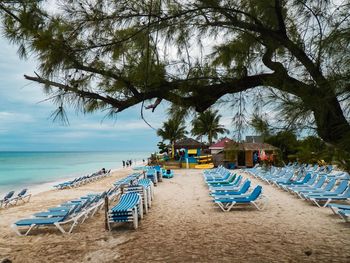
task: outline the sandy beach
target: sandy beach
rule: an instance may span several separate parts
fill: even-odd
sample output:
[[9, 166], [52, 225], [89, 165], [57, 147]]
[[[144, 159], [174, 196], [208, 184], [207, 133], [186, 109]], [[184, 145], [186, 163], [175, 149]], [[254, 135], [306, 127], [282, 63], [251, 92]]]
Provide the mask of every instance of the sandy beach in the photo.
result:
[[127, 225], [122, 225], [111, 232], [104, 231], [104, 216], [102, 212], [78, 226], [71, 235], [64, 235], [55, 229], [34, 231], [29, 237], [19, 237], [10, 228], [11, 223], [71, 199], [93, 192], [100, 192], [109, 188], [116, 179], [131, 173], [130, 168], [114, 172], [110, 177], [74, 189], [46, 191], [33, 196], [30, 203], [0, 210], [0, 263], [5, 257], [13, 262], [350, 262], [350, 224], [345, 223], [327, 209], [320, 209], [278, 189], [256, 180], [245, 173], [244, 176], [251, 178], [253, 185], [261, 184], [265, 195], [269, 198], [269, 205], [263, 212], [252, 208], [234, 208], [231, 212], [225, 213], [212, 203], [200, 171], [196, 170], [176, 170], [174, 179], [164, 179], [155, 189], [155, 199], [149, 213], [144, 218], [136, 231]]

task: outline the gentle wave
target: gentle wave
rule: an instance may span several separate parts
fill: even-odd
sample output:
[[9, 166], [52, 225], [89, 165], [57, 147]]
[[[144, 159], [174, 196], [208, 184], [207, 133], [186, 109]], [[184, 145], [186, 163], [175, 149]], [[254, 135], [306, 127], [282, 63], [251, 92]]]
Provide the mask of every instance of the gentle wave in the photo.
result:
[[102, 168], [110, 169], [114, 169], [122, 167], [122, 160], [129, 160], [141, 162], [149, 156], [149, 152], [0, 152], [0, 199], [4, 193], [13, 190], [19, 190], [25, 187], [32, 187], [82, 175], [89, 174]]

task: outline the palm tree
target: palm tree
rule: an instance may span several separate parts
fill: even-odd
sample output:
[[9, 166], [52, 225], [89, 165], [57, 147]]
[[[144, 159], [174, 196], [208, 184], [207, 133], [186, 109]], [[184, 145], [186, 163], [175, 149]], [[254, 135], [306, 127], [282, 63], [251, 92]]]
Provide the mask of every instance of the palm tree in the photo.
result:
[[191, 131], [192, 135], [201, 137], [202, 136], [207, 136], [209, 144], [212, 144], [213, 139], [217, 139], [219, 134], [224, 134], [230, 132], [228, 130], [224, 128], [224, 126], [219, 124], [220, 119], [222, 116], [218, 114], [217, 110], [213, 111], [210, 109], [202, 113], [198, 114], [197, 118], [193, 119], [192, 123], [193, 127]]
[[173, 118], [163, 123], [163, 127], [157, 130], [157, 135], [161, 137], [162, 137], [163, 141], [167, 140], [171, 143], [172, 147], [172, 158], [174, 158], [174, 145], [176, 141], [177, 140], [183, 138], [187, 134], [186, 127], [185, 127], [181, 118]]

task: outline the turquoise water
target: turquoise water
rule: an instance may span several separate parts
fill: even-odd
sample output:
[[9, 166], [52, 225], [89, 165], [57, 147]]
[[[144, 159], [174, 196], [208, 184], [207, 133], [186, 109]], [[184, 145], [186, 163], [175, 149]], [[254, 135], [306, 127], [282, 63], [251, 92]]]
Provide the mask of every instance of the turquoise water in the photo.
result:
[[122, 160], [127, 160], [131, 159], [139, 162], [151, 155], [147, 152], [0, 152], [0, 198], [2, 198], [2, 194], [11, 190], [19, 190], [24, 187], [29, 187], [56, 181], [63, 180], [67, 178], [88, 174], [103, 168], [110, 169], [114, 169], [122, 167]]

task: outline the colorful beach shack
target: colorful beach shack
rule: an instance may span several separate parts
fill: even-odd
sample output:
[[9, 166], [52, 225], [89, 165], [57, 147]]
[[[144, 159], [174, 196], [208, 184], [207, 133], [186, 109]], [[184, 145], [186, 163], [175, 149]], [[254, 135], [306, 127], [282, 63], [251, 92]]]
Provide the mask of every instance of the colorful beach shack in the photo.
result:
[[227, 163], [234, 162], [236, 167], [252, 167], [258, 162], [258, 158], [263, 151], [267, 156], [277, 155], [279, 149], [278, 148], [267, 143], [245, 142], [237, 143], [227, 144], [224, 149], [224, 161]]
[[185, 137], [185, 138], [179, 140], [174, 144], [175, 154], [177, 156], [182, 168], [194, 168], [194, 166], [198, 164], [198, 157], [206, 153], [205, 152], [205, 151], [208, 147], [203, 143], [197, 141], [197, 140], [190, 138]]

